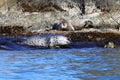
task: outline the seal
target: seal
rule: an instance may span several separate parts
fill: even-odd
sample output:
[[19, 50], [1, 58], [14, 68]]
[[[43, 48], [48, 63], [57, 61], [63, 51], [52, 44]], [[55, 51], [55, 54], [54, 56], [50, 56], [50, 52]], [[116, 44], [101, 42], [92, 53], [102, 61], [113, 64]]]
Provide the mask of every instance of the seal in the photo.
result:
[[29, 37], [22, 41], [20, 44], [30, 46], [37, 47], [39, 47], [42, 48], [40, 47], [45, 48], [51, 48], [62, 47], [67, 46], [71, 43], [70, 42], [66, 36], [60, 35], [47, 34], [43, 34], [41, 35], [37, 35]]
[[64, 19], [61, 20], [61, 21], [54, 23], [54, 24], [52, 28], [52, 30], [56, 30], [67, 31], [74, 31], [75, 30], [72, 24], [66, 20]]

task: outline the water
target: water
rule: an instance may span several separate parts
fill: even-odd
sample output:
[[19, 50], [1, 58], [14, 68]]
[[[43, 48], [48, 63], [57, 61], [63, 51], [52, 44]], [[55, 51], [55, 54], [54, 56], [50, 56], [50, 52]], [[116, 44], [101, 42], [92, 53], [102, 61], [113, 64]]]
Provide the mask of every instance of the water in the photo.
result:
[[0, 50], [0, 80], [120, 80], [120, 52], [119, 48], [115, 49], [111, 49], [95, 48], [82, 48], [80, 49], [52, 49], [32, 50], [18, 51], [14, 51]]

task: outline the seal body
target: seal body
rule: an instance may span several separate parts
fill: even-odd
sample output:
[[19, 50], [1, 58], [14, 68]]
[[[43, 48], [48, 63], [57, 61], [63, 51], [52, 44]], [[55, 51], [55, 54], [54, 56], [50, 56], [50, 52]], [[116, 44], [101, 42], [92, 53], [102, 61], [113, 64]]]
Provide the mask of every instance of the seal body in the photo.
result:
[[94, 28], [93, 23], [92, 21], [88, 20], [84, 22], [84, 26], [82, 27], [87, 28]]
[[62, 35], [54, 35], [50, 34], [46, 34], [44, 35], [40, 35], [32, 36], [21, 42], [21, 44], [29, 46], [39, 47], [48, 48], [55, 48], [57, 45], [57, 47], [60, 46], [58, 47], [66, 46], [70, 44], [70, 42], [67, 37], [66, 37]]
[[72, 24], [69, 22], [65, 20], [62, 20], [59, 22], [54, 23], [53, 28], [52, 26], [52, 30], [56, 30], [67, 31], [74, 31], [75, 30]]

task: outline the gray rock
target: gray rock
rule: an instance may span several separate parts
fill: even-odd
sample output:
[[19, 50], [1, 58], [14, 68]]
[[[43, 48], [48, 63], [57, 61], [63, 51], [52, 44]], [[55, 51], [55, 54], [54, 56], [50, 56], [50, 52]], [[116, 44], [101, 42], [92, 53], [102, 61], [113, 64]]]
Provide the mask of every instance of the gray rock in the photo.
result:
[[103, 47], [108, 48], [115, 48], [115, 46], [114, 42], [109, 42]]

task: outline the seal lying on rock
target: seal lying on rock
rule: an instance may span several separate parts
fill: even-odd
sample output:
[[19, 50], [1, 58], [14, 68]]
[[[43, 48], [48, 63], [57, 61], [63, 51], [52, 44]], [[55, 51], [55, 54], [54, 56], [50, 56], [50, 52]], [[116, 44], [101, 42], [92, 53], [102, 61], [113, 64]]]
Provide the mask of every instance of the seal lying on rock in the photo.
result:
[[88, 20], [84, 22], [84, 26], [82, 27], [87, 28], [94, 28], [93, 23], [92, 21]]
[[80, 30], [86, 28], [94, 28], [94, 25], [92, 20], [90, 19], [81, 19], [81, 20], [74, 22], [72, 22], [73, 27], [74, 25], [75, 30]]
[[26, 40], [21, 43], [22, 44], [30, 46], [38, 46], [36, 47], [40, 46], [38, 47], [49, 48], [54, 48], [58, 47], [56, 48], [61, 47], [67, 46], [70, 42], [67, 37], [60, 35], [54, 35], [46, 34], [44, 35], [38, 35], [27, 38]]
[[67, 31], [74, 31], [75, 30], [72, 24], [69, 22], [63, 19], [64, 20], [62, 20], [59, 22], [54, 23], [53, 28], [52, 26], [52, 30], [56, 30]]

